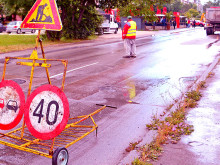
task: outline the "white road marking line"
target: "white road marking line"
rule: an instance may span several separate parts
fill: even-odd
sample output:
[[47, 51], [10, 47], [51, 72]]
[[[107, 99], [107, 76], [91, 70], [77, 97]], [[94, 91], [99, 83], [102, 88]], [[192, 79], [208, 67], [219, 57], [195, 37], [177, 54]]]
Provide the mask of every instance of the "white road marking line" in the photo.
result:
[[[66, 72], [67, 73], [77, 70], [87, 67], [97, 64], [99, 63], [97, 62], [95, 63], [94, 63], [87, 65], [81, 67], [75, 68]], [[58, 74], [55, 75], [49, 77], [52, 78], [59, 76], [64, 74], [62, 73]]]

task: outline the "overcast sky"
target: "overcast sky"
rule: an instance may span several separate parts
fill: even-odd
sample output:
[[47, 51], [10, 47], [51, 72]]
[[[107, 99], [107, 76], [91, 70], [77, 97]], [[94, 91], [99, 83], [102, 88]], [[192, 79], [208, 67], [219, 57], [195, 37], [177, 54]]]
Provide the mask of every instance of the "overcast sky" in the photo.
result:
[[[207, 2], [210, 0], [208, 0], [201, 0], [201, 4], [203, 5]], [[210, 1], [214, 2], [212, 1], [214, 0], [211, 0]]]

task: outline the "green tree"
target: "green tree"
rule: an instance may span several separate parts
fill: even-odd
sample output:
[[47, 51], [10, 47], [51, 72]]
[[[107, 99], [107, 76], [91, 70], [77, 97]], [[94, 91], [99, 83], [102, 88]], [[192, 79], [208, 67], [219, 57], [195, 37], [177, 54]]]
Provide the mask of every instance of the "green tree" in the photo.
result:
[[[99, 14], [96, 9], [98, 7], [104, 9], [114, 8], [118, 6], [122, 6], [126, 4], [127, 0], [56, 0], [57, 4], [61, 12], [60, 14], [63, 25], [63, 29], [62, 32], [47, 32], [47, 36], [52, 39], [60, 39], [61, 37], [78, 39], [85, 38], [86, 38], [90, 35], [94, 34], [96, 28], [100, 25], [102, 21], [102, 17]], [[36, 0], [0, 0], [2, 2], [4, 2], [5, 6], [8, 10], [8, 15], [15, 15], [13, 16], [19, 15], [25, 17], [28, 12], [31, 8]]]
[[169, 11], [176, 12], [180, 12], [183, 5], [181, 2], [181, 0], [176, 0], [172, 3], [171, 4], [171, 10]]
[[0, 10], [1, 18], [0, 22], [3, 22], [4, 21], [3, 16], [3, 14], [7, 13], [6, 12], [4, 7], [4, 3], [0, 0]]
[[127, 5], [131, 2], [133, 2], [133, 0], [132, 1], [130, 0], [98, 0], [97, 6], [95, 6], [103, 9], [112, 9], [126, 6]]
[[116, 8], [117, 6], [121, 6], [126, 4], [126, 0], [98, 0], [100, 1], [92, 0], [57, 0], [57, 3], [62, 12], [61, 15], [61, 19], [63, 24], [63, 28], [62, 33], [60, 32], [47, 32], [47, 36], [50, 38], [54, 39], [60, 39], [61, 37], [77, 39], [84, 39], [93, 34], [94, 34], [96, 29], [101, 25], [102, 21], [102, 17], [101, 17], [96, 9], [98, 7], [104, 9]]
[[191, 19], [192, 17], [191, 13], [187, 12], [184, 14], [188, 19]]
[[195, 8], [195, 5], [194, 4], [190, 2], [191, 3], [186, 4], [188, 3], [184, 3], [180, 11], [180, 13], [186, 13], [189, 9], [194, 8]]
[[3, 4], [2, 0], [0, 0], [0, 12], [1, 14], [5, 14], [4, 7], [4, 2]]
[[[155, 20], [154, 12], [151, 10], [151, 6], [158, 6], [162, 9], [162, 5], [166, 3], [170, 3], [171, 0], [153, 0], [155, 1], [149, 0], [58, 0], [56, 1], [61, 12], [61, 19], [63, 24], [63, 28], [62, 32], [52, 32], [48, 31], [47, 36], [52, 39], [60, 39], [61, 37], [77, 39], [82, 39], [86, 38], [90, 35], [94, 34], [95, 29], [99, 27], [102, 21], [102, 18], [97, 11], [96, 8], [106, 9], [115, 8], [121, 8], [120, 13], [127, 16], [132, 12], [136, 16], [142, 16], [146, 18], [146, 20]], [[0, 0], [5, 3], [6, 8], [9, 10], [9, 14], [17, 15], [21, 15], [23, 16], [27, 14], [28, 10], [30, 10], [31, 6], [34, 4], [35, 0]]]
[[209, 0], [209, 1], [205, 3], [203, 7], [203, 11], [206, 12], [206, 9], [211, 7], [214, 6], [212, 7], [216, 6], [220, 6], [220, 1], [218, 0], [214, 0], [214, 2]]
[[181, 10], [183, 6], [183, 2], [182, 4], [181, 0], [173, 0], [175, 1], [171, 1], [171, 3], [165, 4], [164, 7], [167, 7], [167, 12], [180, 12], [180, 15], [181, 13], [182, 15]]
[[30, 9], [33, 4], [34, 4], [35, 0], [2, 0], [0, 1], [4, 4], [5, 14], [10, 15], [14, 15], [15, 19], [17, 14], [18, 15], [19, 15], [24, 17]]
[[185, 15], [188, 19], [197, 17], [199, 14], [199, 12], [197, 10], [193, 9], [189, 9], [185, 14]]
[[196, 17], [200, 14], [199, 13], [196, 9], [189, 9], [189, 11], [188, 11], [191, 15], [191, 16], [195, 18]]
[[172, 14], [174, 14], [172, 12], [168, 12], [168, 14], [167, 12], [165, 16], [166, 18], [168, 24], [169, 24], [172, 18]]
[[22, 11], [21, 14], [22, 17], [23, 15], [23, 19], [27, 14], [28, 12], [31, 8], [35, 2], [37, 0], [18, 0], [21, 1], [21, 6], [20, 10]]
[[169, 3], [172, 1], [170, 0], [129, 0], [126, 6], [121, 6], [120, 9], [119, 7], [121, 16], [129, 16], [127, 15], [139, 16], [143, 17], [143, 19], [148, 21], [151, 22], [156, 21], [157, 19], [156, 15], [155, 17], [155, 11], [154, 13], [153, 7], [157, 6], [161, 9], [162, 8], [164, 4]]

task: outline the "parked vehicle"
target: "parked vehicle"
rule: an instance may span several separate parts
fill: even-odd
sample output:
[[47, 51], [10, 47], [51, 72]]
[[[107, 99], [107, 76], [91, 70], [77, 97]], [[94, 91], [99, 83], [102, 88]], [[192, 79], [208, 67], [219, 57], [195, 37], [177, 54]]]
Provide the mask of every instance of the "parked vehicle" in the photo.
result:
[[6, 31], [7, 33], [16, 32], [18, 34], [29, 32], [34, 33], [37, 31], [33, 29], [26, 29], [20, 28], [22, 21], [13, 21], [11, 22], [7, 25]]
[[[197, 20], [195, 20], [196, 22], [195, 26], [196, 25], [197, 26], [204, 27], [205, 25], [205, 23], [201, 21]], [[193, 27], [193, 24], [194, 20], [191, 20], [191, 24]]]
[[196, 20], [196, 26], [204, 27], [205, 25], [205, 23], [201, 21]]
[[210, 7], [212, 8], [207, 8], [206, 11], [206, 24], [204, 28], [206, 30], [206, 34], [209, 35], [215, 34], [213, 33], [216, 31], [220, 31], [220, 7]]
[[112, 32], [116, 34], [117, 34], [118, 30], [118, 25], [116, 19], [115, 20], [114, 15], [108, 14], [103, 14], [102, 12], [102, 14], [104, 18], [104, 20], [100, 28], [98, 29], [97, 30], [98, 34], [101, 35], [105, 32]]
[[0, 23], [0, 32], [1, 34], [4, 30], [4, 25]]

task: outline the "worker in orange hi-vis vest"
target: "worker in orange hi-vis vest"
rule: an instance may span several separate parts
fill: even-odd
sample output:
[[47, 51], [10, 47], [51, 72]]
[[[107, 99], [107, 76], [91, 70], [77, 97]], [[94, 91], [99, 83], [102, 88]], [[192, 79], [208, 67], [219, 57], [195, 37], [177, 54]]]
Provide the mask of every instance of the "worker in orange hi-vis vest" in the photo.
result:
[[125, 58], [135, 58], [136, 56], [136, 43], [135, 45], [136, 34], [137, 26], [135, 21], [133, 21], [131, 16], [128, 16], [127, 18], [127, 22], [124, 26], [122, 33], [122, 39], [124, 40], [124, 44], [126, 51], [126, 56], [122, 56]]

